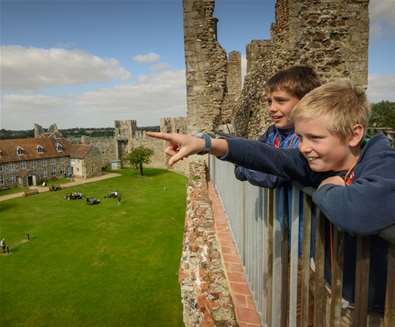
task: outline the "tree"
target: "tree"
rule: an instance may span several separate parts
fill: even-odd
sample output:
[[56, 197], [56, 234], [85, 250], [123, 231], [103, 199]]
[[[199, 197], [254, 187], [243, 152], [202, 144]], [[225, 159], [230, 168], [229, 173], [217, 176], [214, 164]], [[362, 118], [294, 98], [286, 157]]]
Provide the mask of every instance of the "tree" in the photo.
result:
[[395, 102], [386, 101], [382, 101], [380, 102], [372, 105], [372, 112], [369, 123], [369, 126], [380, 127], [385, 127], [395, 129]]
[[140, 171], [141, 176], [143, 176], [143, 164], [147, 164], [151, 162], [151, 157], [154, 153], [152, 149], [144, 147], [145, 146], [139, 146], [131, 151], [127, 156], [127, 160], [130, 162], [131, 166], [135, 166], [135, 169], [139, 169]]

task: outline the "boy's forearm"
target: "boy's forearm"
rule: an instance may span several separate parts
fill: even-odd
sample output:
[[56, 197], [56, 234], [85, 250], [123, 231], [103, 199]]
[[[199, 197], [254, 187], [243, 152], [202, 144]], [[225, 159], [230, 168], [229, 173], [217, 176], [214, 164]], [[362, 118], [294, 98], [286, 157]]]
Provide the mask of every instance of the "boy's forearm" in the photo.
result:
[[228, 151], [228, 142], [225, 140], [227, 139], [212, 139], [212, 144], [210, 152], [212, 154], [215, 156], [220, 157], [224, 156]]

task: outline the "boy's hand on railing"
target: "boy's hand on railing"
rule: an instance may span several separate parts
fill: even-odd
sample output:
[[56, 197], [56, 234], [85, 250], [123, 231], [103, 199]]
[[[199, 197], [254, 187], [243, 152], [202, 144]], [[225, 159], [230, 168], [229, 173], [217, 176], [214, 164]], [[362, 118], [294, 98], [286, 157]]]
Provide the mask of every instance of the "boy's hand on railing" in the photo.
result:
[[170, 156], [169, 165], [172, 166], [177, 162], [187, 157], [192, 154], [196, 154], [202, 152], [204, 148], [204, 140], [190, 135], [181, 134], [173, 133], [151, 132], [145, 132], [148, 136], [167, 141], [170, 145], [165, 149], [165, 153]]
[[329, 184], [341, 186], [345, 186], [345, 182], [342, 177], [338, 176], [332, 176], [325, 179], [320, 183], [319, 188], [325, 185]]

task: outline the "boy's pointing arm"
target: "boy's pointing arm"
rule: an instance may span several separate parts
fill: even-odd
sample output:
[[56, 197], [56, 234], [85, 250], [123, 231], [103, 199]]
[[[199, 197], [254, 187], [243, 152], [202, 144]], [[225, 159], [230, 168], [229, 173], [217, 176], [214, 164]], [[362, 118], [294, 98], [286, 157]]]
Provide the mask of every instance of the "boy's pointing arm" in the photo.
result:
[[[177, 162], [182, 159], [188, 157], [189, 155], [201, 153], [204, 149], [205, 142], [203, 139], [189, 135], [173, 133], [151, 132], [147, 132], [146, 135], [159, 139], [165, 140], [169, 143], [168, 147], [165, 149], [165, 153], [170, 156], [169, 165], [172, 166]], [[228, 149], [228, 142], [224, 139], [212, 139], [210, 153], [214, 155], [219, 157], [223, 156], [227, 153]]]
[[[279, 150], [267, 144], [257, 141], [234, 137], [229, 139], [212, 139], [210, 153], [218, 157], [223, 160], [238, 164], [249, 169], [255, 170], [297, 180], [303, 184], [309, 174], [307, 165], [297, 149], [283, 150]], [[172, 166], [178, 161], [193, 154], [197, 154], [203, 151], [205, 142], [204, 140], [190, 135], [171, 133], [147, 132], [147, 135], [156, 138], [167, 141], [169, 145], [164, 152], [171, 156], [168, 163]]]

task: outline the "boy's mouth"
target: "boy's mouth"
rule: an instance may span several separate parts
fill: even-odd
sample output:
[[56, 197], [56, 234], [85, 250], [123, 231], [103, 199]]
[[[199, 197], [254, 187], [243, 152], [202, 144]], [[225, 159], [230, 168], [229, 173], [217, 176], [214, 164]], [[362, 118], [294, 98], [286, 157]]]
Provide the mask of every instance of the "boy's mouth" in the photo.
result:
[[306, 159], [310, 162], [314, 161], [315, 160], [319, 158], [317, 157], [311, 157], [307, 156]]
[[271, 119], [274, 121], [278, 121], [282, 119], [284, 117], [282, 116], [271, 116]]

